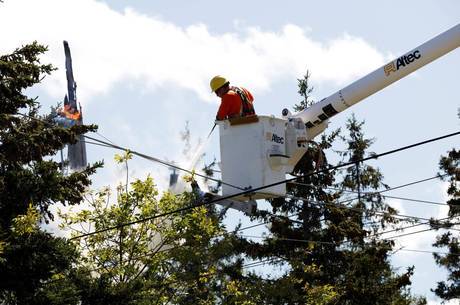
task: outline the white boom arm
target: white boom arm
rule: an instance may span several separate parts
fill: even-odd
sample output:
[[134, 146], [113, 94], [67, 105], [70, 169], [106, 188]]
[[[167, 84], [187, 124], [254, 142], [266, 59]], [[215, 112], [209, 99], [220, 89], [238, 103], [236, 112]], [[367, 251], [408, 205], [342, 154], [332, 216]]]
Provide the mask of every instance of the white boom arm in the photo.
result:
[[[294, 119], [299, 118], [305, 123], [307, 128], [308, 140], [312, 138], [326, 127], [326, 123], [321, 129], [320, 125], [331, 117], [395, 82], [427, 64], [455, 49], [460, 46], [460, 23], [452, 28], [442, 33], [430, 40], [356, 81], [344, 88], [306, 109], [300, 112], [290, 115], [287, 109], [283, 109], [283, 116]], [[309, 134], [308, 130], [313, 128], [317, 125], [320, 129]]]
[[[243, 188], [254, 188], [270, 185], [285, 179], [286, 173], [290, 173], [308, 149], [307, 142], [323, 131], [327, 126], [329, 118], [388, 86], [423, 66], [455, 49], [460, 46], [460, 23], [454, 27], [401, 56], [310, 107], [300, 112], [291, 115], [287, 109], [283, 110], [283, 120], [272, 116], [258, 116], [256, 121], [251, 120], [246, 123], [235, 124], [229, 120], [219, 122], [222, 180]], [[236, 197], [235, 200], [243, 201], [284, 196], [286, 192], [286, 185], [277, 183], [273, 186], [264, 188], [262, 192], [251, 194], [250, 198], [243, 196]], [[223, 196], [236, 194], [241, 190], [224, 184], [222, 188]]]

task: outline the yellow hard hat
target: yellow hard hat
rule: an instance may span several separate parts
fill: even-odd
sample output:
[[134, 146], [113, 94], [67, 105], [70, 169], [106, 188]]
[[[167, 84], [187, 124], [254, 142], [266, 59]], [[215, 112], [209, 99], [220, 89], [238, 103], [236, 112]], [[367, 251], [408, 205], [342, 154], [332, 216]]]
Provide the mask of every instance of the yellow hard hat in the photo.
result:
[[223, 86], [228, 82], [226, 78], [218, 75], [218, 76], [213, 77], [210, 82], [210, 86], [213, 93], [214, 92], [218, 89]]

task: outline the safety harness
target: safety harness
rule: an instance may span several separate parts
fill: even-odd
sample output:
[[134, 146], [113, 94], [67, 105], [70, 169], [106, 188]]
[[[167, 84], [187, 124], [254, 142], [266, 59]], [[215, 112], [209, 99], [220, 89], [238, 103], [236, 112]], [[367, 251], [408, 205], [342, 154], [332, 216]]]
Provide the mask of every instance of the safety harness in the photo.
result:
[[242, 108], [240, 114], [242, 117], [251, 115], [255, 115], [255, 111], [253, 105], [249, 100], [245, 92], [240, 88], [236, 87], [232, 87], [232, 90], [236, 92], [239, 96], [242, 101]]

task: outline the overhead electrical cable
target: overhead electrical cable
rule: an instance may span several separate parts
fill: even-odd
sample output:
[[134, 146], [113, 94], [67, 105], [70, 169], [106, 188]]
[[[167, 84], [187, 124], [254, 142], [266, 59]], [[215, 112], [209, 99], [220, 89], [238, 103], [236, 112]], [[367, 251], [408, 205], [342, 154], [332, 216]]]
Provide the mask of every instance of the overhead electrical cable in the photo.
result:
[[[377, 194], [395, 189], [399, 189], [405, 187], [435, 179], [446, 175], [439, 175], [441, 176], [436, 176], [428, 178], [418, 180], [398, 186], [374, 192], [372, 194]], [[423, 223], [419, 223], [405, 227], [400, 228], [389, 231], [381, 232], [376, 235], [378, 235], [397, 231], [422, 225], [429, 225], [431, 221], [428, 221]], [[241, 228], [235, 231], [240, 231], [259, 226], [267, 224], [271, 222], [271, 220], [267, 220], [267, 221], [257, 224]], [[302, 213], [293, 213], [295, 214], [285, 216], [273, 214], [269, 216], [275, 217], [290, 218], [296, 216]], [[334, 202], [335, 205], [340, 204], [346, 203], [357, 199], [357, 197], [348, 199], [336, 202]], [[432, 219], [435, 221], [442, 221], [452, 218], [447, 216], [446, 218], [436, 219]], [[314, 186], [312, 185], [306, 185], [309, 186]]]
[[[70, 239], [75, 239], [84, 237], [114, 229], [120, 228], [131, 225], [170, 215], [202, 206], [211, 204], [238, 196], [245, 195], [249, 195], [254, 192], [260, 190], [281, 184], [297, 180], [298, 179], [333, 170], [362, 162], [398, 152], [433, 142], [460, 134], [460, 131], [419, 142], [382, 153], [373, 155], [362, 159], [339, 164], [335, 166], [311, 172], [303, 176], [288, 179], [260, 187], [243, 191], [242, 192], [193, 205], [184, 207], [179, 209], [138, 220], [110, 227], [73, 237]], [[177, 167], [174, 164], [143, 154], [97, 139], [87, 136], [83, 136], [85, 137], [109, 147], [125, 151], [129, 150], [132, 153], [152, 161], [162, 164], [174, 167], [192, 174], [198, 174], [191, 171]], [[30, 116], [19, 113], [17, 114], [51, 125], [49, 122]], [[222, 181], [210, 177], [204, 176], [206, 178], [222, 183]], [[404, 187], [420, 182], [416, 182], [400, 186], [398, 188]], [[418, 218], [414, 216], [408, 216], [411, 218]], [[435, 177], [425, 179], [426, 180], [430, 180]], [[389, 190], [385, 190], [381, 192], [388, 191]]]
[[[117, 145], [107, 138], [98, 132], [94, 132], [97, 134], [110, 142], [110, 143], [84, 135], [84, 137], [90, 139], [99, 143], [90, 142], [86, 141], [86, 143], [125, 151], [129, 151], [133, 154], [154, 162], [155, 162], [181, 170], [198, 176], [242, 190], [247, 190], [244, 188], [235, 186], [209, 176], [202, 175], [193, 171], [179, 167], [172, 163], [128, 149]], [[460, 134], [460, 131], [435, 138], [430, 139], [407, 146], [383, 153], [370, 156], [356, 161], [352, 161], [347, 163], [339, 164], [340, 167], [354, 164], [372, 159], [376, 159], [382, 156], [425, 144]], [[440, 175], [404, 185], [402, 185], [396, 188], [391, 188], [386, 190], [380, 191], [380, 193], [389, 191], [426, 181], [441, 177], [446, 175]], [[44, 120], [24, 114], [18, 113], [19, 115], [54, 126], [54, 125]], [[274, 185], [293, 181], [300, 177], [296, 177], [294, 178], [285, 180]], [[327, 170], [332, 170], [336, 168], [330, 168]], [[298, 182], [291, 182], [296, 183], [301, 184]]]
[[[169, 162], [147, 155], [137, 152], [128, 148], [125, 148], [117, 145], [99, 133], [95, 132], [100, 136], [106, 139], [108, 142], [85, 135], [82, 136], [85, 138], [94, 141], [94, 142], [85, 141], [85, 143], [121, 150], [130, 152], [133, 154], [148, 160], [168, 166], [188, 173], [194, 175], [225, 185], [241, 190], [245, 190], [244, 188], [234, 185], [227, 183], [223, 181], [209, 176], [203, 175], [192, 170], [189, 170], [178, 166], [173, 163]], [[49, 122], [45, 120], [30, 116], [22, 113], [18, 113], [18, 115], [38, 121], [50, 126], [55, 126]]]
[[399, 200], [426, 204], [443, 206], [447, 207], [450, 206], [446, 203], [437, 202], [424, 200], [408, 198], [404, 197], [394, 196], [387, 195], [383, 195], [383, 197], [393, 199], [397, 199]]
[[[194, 172], [177, 166], [169, 162], [137, 152], [133, 150], [116, 145], [97, 139], [87, 136], [83, 136], [89, 139], [112, 147], [113, 148], [125, 151], [129, 151], [133, 154], [139, 156], [148, 160], [152, 161], [175, 168], [207, 179], [227, 185], [241, 190], [245, 190], [245, 192], [240, 193], [241, 195], [248, 194], [252, 191], [250, 190], [246, 190], [241, 187], [232, 185], [217, 179]], [[430, 139], [410, 145], [389, 151], [380, 154], [376, 154], [356, 161], [352, 161], [345, 163], [339, 164], [338, 167], [333, 167], [323, 170], [318, 171], [318, 173], [336, 169], [340, 167], [346, 167], [346, 166], [373, 159], [376, 159], [383, 156], [412, 148], [418, 146], [426, 144], [450, 137], [455, 136], [460, 134], [460, 131], [444, 135], [439, 137]], [[299, 177], [295, 177], [293, 178], [278, 182], [276, 182], [269, 186], [265, 186], [260, 188], [261, 189], [292, 181], [299, 179]], [[257, 189], [252, 189], [253, 192]], [[239, 195], [233, 195], [234, 197]]]
[[[363, 212], [372, 212], [373, 214], [385, 216], [397, 217], [407, 219], [424, 220], [422, 221], [430, 220], [427, 218], [419, 217], [410, 215], [406, 215], [381, 211], [371, 211], [367, 209], [363, 208], [355, 208], [347, 206], [340, 206], [336, 204], [332, 203], [325, 203], [317, 201], [310, 200], [306, 198], [302, 197], [295, 196], [289, 195], [287, 193], [286, 197], [298, 200], [306, 201], [310, 203], [314, 204], [318, 206], [331, 206], [335, 208], [348, 210], [352, 211]], [[351, 200], [350, 201], [357, 199], [355, 198]]]
[[417, 231], [405, 233], [399, 235], [387, 237], [383, 239], [388, 239], [386, 240], [393, 239], [408, 236], [425, 232], [439, 229], [437, 228], [427, 228], [429, 229], [425, 229]]
[[[262, 261], [248, 263], [242, 266], [243, 269], [256, 267], [270, 263], [275, 263], [283, 261], [283, 259], [277, 258], [271, 258], [273, 259], [260, 260]], [[145, 257], [151, 257], [159, 253], [166, 252], [180, 248], [185, 247], [184, 245], [178, 245], [169, 248], [163, 249], [159, 248], [154, 251], [145, 254], [137, 257], [133, 260], [141, 259]], [[238, 235], [237, 232], [263, 225], [268, 223], [271, 221], [266, 221], [259, 224], [239, 228], [231, 232], [225, 232], [217, 235], [216, 237], [222, 236], [226, 234], [233, 235], [243, 237], [247, 235]], [[308, 242], [312, 243], [321, 244], [326, 244], [339, 246], [349, 241], [343, 241], [339, 243], [336, 243], [324, 241], [317, 241], [309, 240]], [[430, 224], [429, 223], [421, 223], [393, 230], [378, 233], [373, 236], [388, 233], [399, 230], [403, 230], [409, 228], [421, 225]], [[425, 253], [435, 253], [443, 255], [447, 254], [447, 253], [432, 251], [422, 250], [402, 249], [397, 250], [400, 251], [407, 251]], [[282, 240], [297, 241], [306, 242], [306, 240], [294, 239], [283, 239], [274, 237], [275, 239]], [[294, 217], [300, 213], [295, 213], [295, 214], [287, 216], [285, 217]], [[438, 221], [446, 220], [452, 217], [447, 217], [442, 219], [438, 219]], [[105, 268], [101, 267], [93, 270], [95, 272]], [[256, 238], [263, 238], [261, 237], [248, 235], [248, 236]], [[278, 216], [277, 214], [272, 216]], [[419, 233], [418, 231], [413, 233]], [[392, 238], [399, 237], [396, 236]]]
[[103, 144], [107, 147], [125, 151], [129, 151], [131, 154], [136, 155], [145, 159], [171, 167], [188, 173], [194, 175], [219, 183], [241, 190], [244, 190], [244, 188], [230, 184], [218, 179], [209, 176], [203, 175], [192, 170], [189, 170], [179, 166], [175, 165], [174, 163], [165, 161], [158, 158], [154, 157], [141, 153], [135, 151], [128, 148], [123, 147], [113, 144], [88, 136], [84, 135], [84, 137], [93, 141]]
[[[284, 238], [280, 238], [274, 237], [273, 239], [281, 241], [287, 241], [298, 242], [316, 244], [322, 244], [336, 246], [340, 245], [344, 242], [342, 242], [337, 243], [324, 241], [308, 240], [302, 239]], [[400, 249], [397, 251], [408, 251], [426, 253], [434, 253], [443, 255], [450, 254], [456, 256], [460, 256], [460, 253], [449, 253], [436, 251], [432, 251], [415, 249], [406, 249], [402, 248], [404, 249]], [[267, 237], [268, 236], [250, 235], [239, 235], [242, 237], [251, 238], [262, 239], [266, 239]], [[383, 239], [387, 241], [387, 238]]]
[[[415, 199], [402, 197], [387, 195], [382, 195], [383, 197], [393, 199], [397, 199], [401, 200], [427, 204], [444, 206], [448, 206], [448, 204], [446, 203], [437, 202], [424, 200]], [[367, 192], [363, 192], [365, 191], [360, 192], [352, 190], [349, 190], [338, 188], [325, 187], [321, 189], [325, 189], [338, 191], [342, 191], [350, 193], [359, 193], [363, 195], [370, 195], [370, 196], [378, 194], [400, 188], [400, 187], [386, 189], [379, 191]], [[291, 182], [292, 184], [299, 185], [308, 186], [310, 187], [321, 188], [321, 187], [299, 182]], [[445, 175], [438, 175], [431, 178], [427, 178], [430, 180], [433, 179], [437, 179], [447, 175], [448, 174], [443, 174]], [[419, 183], [424, 182], [429, 180], [423, 179], [425, 180], [420, 180], [411, 184], [412, 185], [416, 183]]]
[[[367, 238], [374, 237], [394, 232], [403, 231], [407, 229], [419, 226], [426, 225], [430, 225], [432, 220], [436, 222], [447, 221], [450, 219], [455, 218], [455, 216], [450, 216], [452, 217], [447, 217], [439, 219], [432, 219], [429, 221], [421, 223], [414, 224], [412, 225], [385, 231], [381, 232], [377, 232], [367, 237]], [[429, 229], [431, 230], [442, 229], [448, 230], [452, 230], [453, 229], [446, 227], [438, 226], [434, 228]], [[414, 232], [413, 233], [413, 234], [424, 232], [430, 230], [423, 230]], [[404, 233], [403, 232], [402, 236], [411, 235], [412, 233]], [[393, 237], [402, 237], [399, 235], [397, 235]]]
[[[102, 229], [88, 233], [73, 237], [72, 239], [82, 238], [91, 235], [106, 231], [123, 227], [154, 219], [189, 210], [199, 207], [212, 204], [239, 196], [250, 195], [254, 192], [299, 179], [299, 177], [296, 177], [287, 179], [252, 189], [250, 189], [230, 195], [188, 206], [153, 216]], [[340, 168], [349, 166], [361, 162], [400, 152], [405, 150], [437, 141], [450, 137], [459, 135], [460, 131], [448, 134], [439, 137], [433, 138], [406, 146], [395, 149], [382, 153], [373, 155], [359, 160], [343, 163], [333, 166], [308, 173], [301, 178], [303, 178], [335, 170]], [[159, 159], [141, 154], [148, 159], [157, 162]], [[97, 142], [103, 142], [104, 145], [109, 143], [92, 138], [91, 137], [90, 139]], [[125, 148], [119, 147], [117, 146], [118, 149], [126, 150]]]

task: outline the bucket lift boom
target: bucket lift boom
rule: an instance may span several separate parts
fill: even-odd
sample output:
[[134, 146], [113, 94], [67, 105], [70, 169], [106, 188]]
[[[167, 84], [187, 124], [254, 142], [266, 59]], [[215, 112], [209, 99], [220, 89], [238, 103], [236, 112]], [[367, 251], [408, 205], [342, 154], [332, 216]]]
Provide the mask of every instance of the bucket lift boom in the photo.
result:
[[[460, 46], [460, 23], [421, 45], [397, 58], [358, 80], [300, 112], [292, 114], [286, 108], [282, 112], [282, 118], [276, 118], [272, 116], [260, 116], [256, 119], [252, 118], [245, 123], [245, 117], [236, 122], [231, 120], [219, 121], [222, 180], [232, 185], [247, 189], [260, 187], [285, 180], [286, 173], [290, 173], [294, 167], [306, 151], [306, 142], [311, 140], [326, 129], [330, 118], [422, 67], [455, 49]], [[243, 201], [251, 199], [263, 199], [284, 196], [286, 192], [285, 185], [280, 184], [255, 193], [250, 196], [237, 196], [232, 199]], [[222, 196], [236, 195], [240, 190], [227, 185], [223, 185]]]
[[[418, 69], [446, 54], [460, 46], [460, 23], [454, 27], [446, 31], [423, 44], [399, 57], [324, 99], [308, 108], [296, 114], [290, 115], [287, 109], [283, 109], [283, 116], [289, 118], [299, 118], [306, 123], [307, 130], [311, 130], [318, 126], [320, 126], [331, 117], [345, 110], [351, 106], [361, 101], [367, 97], [381, 90]], [[308, 138], [309, 140], [315, 136], [313, 132]]]

